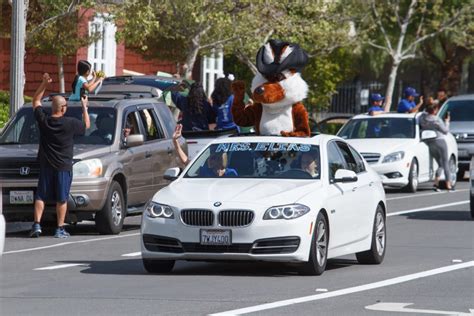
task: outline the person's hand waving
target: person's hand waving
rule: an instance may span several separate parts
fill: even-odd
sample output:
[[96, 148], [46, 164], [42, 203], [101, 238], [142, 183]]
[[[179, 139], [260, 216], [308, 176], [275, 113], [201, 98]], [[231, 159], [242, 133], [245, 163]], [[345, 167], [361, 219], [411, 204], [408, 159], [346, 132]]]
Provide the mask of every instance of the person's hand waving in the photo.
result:
[[44, 73], [42, 79], [43, 83], [48, 84], [52, 82], [52, 79], [48, 73]]
[[182, 135], [182, 129], [183, 125], [181, 124], [177, 124], [175, 128], [175, 130], [173, 134], [173, 140], [177, 141]]

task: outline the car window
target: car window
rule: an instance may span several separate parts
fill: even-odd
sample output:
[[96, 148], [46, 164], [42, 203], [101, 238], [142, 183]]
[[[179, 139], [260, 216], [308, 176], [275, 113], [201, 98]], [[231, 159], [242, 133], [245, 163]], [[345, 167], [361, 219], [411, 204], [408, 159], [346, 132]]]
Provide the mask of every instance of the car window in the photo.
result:
[[338, 147], [335, 142], [331, 142], [327, 145], [328, 153], [328, 161], [329, 179], [332, 180], [335, 178], [335, 174], [337, 170], [346, 168], [344, 159]]
[[358, 173], [365, 172], [366, 170], [365, 164], [363, 159], [359, 153], [352, 147], [349, 144], [348, 146], [355, 160], [357, 166], [357, 170], [359, 170], [355, 172]]
[[162, 131], [158, 128], [159, 124], [157, 123], [155, 115], [153, 115], [153, 110], [151, 109], [143, 109], [138, 112], [142, 121], [145, 131], [146, 141], [149, 141], [158, 139], [163, 138]]
[[348, 170], [351, 170], [357, 173], [359, 173], [360, 172], [357, 164], [355, 159], [350, 150], [347, 144], [341, 142], [337, 142], [337, 145], [344, 158]]
[[444, 105], [438, 116], [444, 118], [448, 111], [450, 115], [450, 122], [461, 121], [474, 121], [474, 100], [451, 100], [453, 101], [448, 101], [446, 105]]
[[156, 107], [161, 118], [161, 121], [163, 125], [164, 129], [166, 129], [167, 133], [170, 137], [173, 135], [176, 124], [175, 119], [174, 119], [170, 109], [166, 106], [160, 104]]
[[350, 121], [338, 132], [338, 136], [344, 139], [377, 138], [415, 138], [415, 131], [416, 127], [414, 118], [390, 117], [384, 117], [378, 118], [374, 117], [372, 118], [354, 119]]

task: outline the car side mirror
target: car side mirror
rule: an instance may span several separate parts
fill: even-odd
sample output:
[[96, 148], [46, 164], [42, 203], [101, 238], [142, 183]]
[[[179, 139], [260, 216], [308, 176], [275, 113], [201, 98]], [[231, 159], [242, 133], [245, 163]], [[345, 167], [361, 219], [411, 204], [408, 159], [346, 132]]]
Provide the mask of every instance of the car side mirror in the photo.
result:
[[421, 134], [421, 140], [424, 141], [428, 140], [435, 139], [437, 136], [436, 132], [432, 130], [423, 130]]
[[133, 147], [142, 145], [144, 142], [144, 136], [141, 134], [134, 134], [126, 137], [125, 142], [125, 146], [128, 147]]
[[355, 182], [359, 179], [358, 178], [355, 172], [350, 170], [344, 169], [340, 169], [336, 171], [334, 181], [332, 182], [337, 183], [346, 183]]
[[178, 178], [179, 175], [181, 171], [181, 169], [177, 167], [173, 167], [175, 168], [170, 168], [165, 171], [164, 176], [163, 176], [165, 180], [169, 180], [172, 181]]

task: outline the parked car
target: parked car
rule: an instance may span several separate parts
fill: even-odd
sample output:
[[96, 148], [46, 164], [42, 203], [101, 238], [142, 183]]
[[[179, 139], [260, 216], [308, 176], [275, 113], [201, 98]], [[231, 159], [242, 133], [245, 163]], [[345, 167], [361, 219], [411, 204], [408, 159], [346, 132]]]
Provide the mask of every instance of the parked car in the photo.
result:
[[[141, 247], [143, 264], [147, 271], [153, 273], [171, 272], [176, 260], [245, 260], [290, 262], [298, 264], [301, 274], [319, 275], [325, 270], [327, 259], [355, 253], [360, 263], [382, 263], [386, 250], [386, 210], [385, 195], [380, 178], [364, 161], [357, 151], [340, 138], [327, 135], [319, 135], [311, 138], [264, 136], [243, 136], [222, 138], [214, 141], [180, 173], [178, 167], [168, 170], [165, 177], [175, 181], [156, 193], [146, 207], [141, 226]], [[227, 163], [227, 168], [223, 176], [217, 177], [208, 171], [216, 163]], [[312, 166], [311, 173], [305, 166]]]
[[[422, 114], [406, 114], [388, 113], [375, 116], [365, 115], [357, 115], [346, 123], [337, 134], [357, 149], [371, 166], [380, 176], [385, 186], [403, 188], [409, 192], [417, 192], [418, 184], [433, 180], [437, 166], [435, 160], [430, 156], [428, 147], [421, 137], [421, 132], [417, 117]], [[448, 146], [449, 165], [452, 176], [451, 183], [455, 186], [458, 157], [458, 151], [456, 141], [452, 135], [448, 134], [446, 138]]]
[[441, 118], [444, 118], [449, 111], [450, 117], [450, 125], [449, 127], [451, 132], [455, 137], [458, 145], [459, 167], [459, 178], [468, 177], [469, 164], [472, 156], [474, 156], [474, 94], [467, 95], [461, 95], [450, 98], [447, 101], [442, 107], [438, 113]]
[[474, 156], [471, 157], [470, 168], [470, 206], [471, 216], [474, 220]]
[[[163, 178], [165, 170], [176, 165], [174, 149], [171, 139], [175, 126], [175, 122], [167, 106], [153, 98], [134, 99], [118, 98], [119, 95], [105, 98], [101, 95], [96, 101], [92, 98], [89, 105], [91, 128], [86, 131], [86, 135], [75, 138], [73, 174], [73, 179], [68, 204], [67, 222], [74, 223], [84, 220], [95, 220], [97, 229], [101, 234], [116, 234], [121, 231], [125, 215], [141, 214], [145, 204], [156, 191], [168, 183]], [[3, 212], [7, 221], [30, 221], [33, 216], [33, 201], [39, 174], [39, 164], [37, 160], [39, 133], [31, 105], [27, 103], [9, 121], [0, 137], [0, 181], [3, 187]], [[82, 113], [80, 103], [70, 101], [66, 115], [81, 119]], [[47, 221], [55, 221], [55, 211], [54, 204], [47, 203], [43, 219]], [[50, 111], [51, 102], [43, 102], [44, 110]], [[186, 151], [186, 146], [183, 138], [181, 141]]]

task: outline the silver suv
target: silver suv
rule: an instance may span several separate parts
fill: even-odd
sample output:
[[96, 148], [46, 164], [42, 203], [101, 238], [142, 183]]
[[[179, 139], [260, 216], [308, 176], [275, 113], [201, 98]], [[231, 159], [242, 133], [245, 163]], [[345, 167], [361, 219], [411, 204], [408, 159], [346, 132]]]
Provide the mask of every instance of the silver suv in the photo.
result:
[[[95, 220], [97, 229], [101, 234], [116, 234], [121, 231], [125, 216], [141, 213], [146, 202], [162, 187], [169, 183], [162, 177], [168, 168], [176, 166], [174, 149], [171, 138], [176, 124], [168, 107], [163, 103], [153, 98], [127, 99], [127, 95], [120, 96], [103, 96], [99, 99], [90, 101], [89, 110], [91, 121], [91, 128], [86, 131], [86, 135], [75, 139], [74, 154], [73, 179], [68, 204], [67, 222], [76, 223], [85, 220]], [[33, 216], [33, 203], [39, 172], [39, 164], [36, 159], [38, 147], [39, 133], [31, 104], [22, 107], [9, 121], [0, 135], [0, 180], [2, 184], [3, 212], [7, 221], [31, 221]], [[81, 118], [81, 107], [79, 102], [68, 102], [68, 109], [66, 115]], [[43, 221], [55, 221], [55, 205], [47, 202]], [[50, 110], [50, 102], [42, 102], [46, 111]]]
[[467, 95], [461, 95], [449, 98], [437, 114], [443, 119], [449, 111], [450, 116], [450, 132], [455, 136], [458, 146], [458, 160], [459, 174], [460, 178], [464, 178], [465, 173], [469, 168], [469, 164], [472, 156], [474, 156], [474, 94]]

